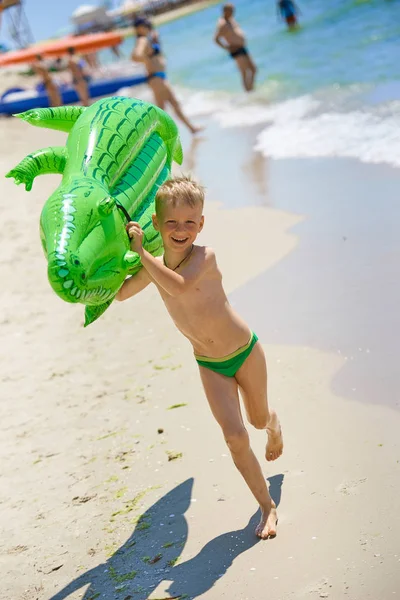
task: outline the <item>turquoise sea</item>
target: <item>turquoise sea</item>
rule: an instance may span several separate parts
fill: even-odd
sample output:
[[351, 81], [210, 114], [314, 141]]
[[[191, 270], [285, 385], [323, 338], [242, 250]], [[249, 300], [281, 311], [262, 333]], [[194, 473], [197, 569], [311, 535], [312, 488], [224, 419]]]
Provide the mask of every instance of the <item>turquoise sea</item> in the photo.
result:
[[[192, 115], [210, 115], [224, 127], [261, 125], [256, 148], [266, 156], [277, 158], [304, 156], [344, 156], [357, 158], [366, 162], [383, 162], [400, 167], [400, 0], [299, 0], [301, 28], [295, 32], [288, 32], [284, 23], [278, 19], [274, 0], [236, 0], [236, 18], [247, 35], [248, 47], [258, 67], [257, 88], [252, 94], [244, 94], [233, 60], [213, 42], [215, 23], [221, 12], [221, 3], [159, 27], [163, 49], [167, 58], [169, 79], [179, 92], [186, 109]], [[124, 43], [123, 50], [128, 57], [134, 41], [129, 37]]]

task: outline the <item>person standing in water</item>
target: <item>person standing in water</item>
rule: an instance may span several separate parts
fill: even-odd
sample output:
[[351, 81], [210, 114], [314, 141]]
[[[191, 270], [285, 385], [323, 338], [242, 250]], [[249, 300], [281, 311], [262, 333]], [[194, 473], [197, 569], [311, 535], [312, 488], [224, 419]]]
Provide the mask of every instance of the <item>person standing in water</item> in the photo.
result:
[[223, 16], [218, 20], [216, 32], [213, 40], [221, 47], [229, 52], [231, 57], [235, 60], [242, 77], [244, 89], [248, 92], [254, 90], [254, 82], [257, 69], [255, 64], [250, 55], [246, 47], [245, 35], [234, 18], [234, 4], [228, 3], [223, 6]]
[[75, 54], [75, 49], [71, 46], [68, 50], [68, 67], [72, 76], [72, 81], [74, 86], [83, 106], [89, 106], [89, 94], [88, 83], [90, 78], [85, 69], [86, 65], [85, 61], [83, 59], [79, 59]]
[[48, 96], [50, 106], [60, 106], [63, 104], [61, 95], [58, 88], [53, 79], [48, 69], [43, 60], [42, 55], [38, 54], [36, 57], [36, 61], [32, 64], [32, 68], [35, 73], [41, 78], [46, 91]]
[[298, 7], [296, 5], [293, 0], [278, 0], [277, 8], [279, 16], [286, 21], [287, 25], [289, 29], [294, 29], [298, 26], [297, 15], [299, 11]]
[[144, 17], [137, 17], [134, 22], [134, 26], [136, 31], [136, 43], [131, 56], [133, 61], [143, 63], [147, 73], [147, 82], [152, 90], [154, 97], [154, 103], [163, 110], [167, 106], [165, 105], [170, 104], [177, 116], [188, 128], [193, 135], [203, 128], [193, 125], [183, 112], [179, 103], [172, 89], [166, 79], [166, 61], [161, 51], [160, 44], [155, 41], [155, 33], [149, 21]]

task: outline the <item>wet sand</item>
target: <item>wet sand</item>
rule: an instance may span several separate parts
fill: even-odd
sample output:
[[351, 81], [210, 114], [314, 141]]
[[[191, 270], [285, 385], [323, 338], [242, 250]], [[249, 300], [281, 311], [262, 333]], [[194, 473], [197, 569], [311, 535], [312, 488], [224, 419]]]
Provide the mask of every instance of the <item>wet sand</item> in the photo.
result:
[[[0, 482], [2, 579], [0, 597], [15, 600], [191, 598], [257, 600], [267, 595], [275, 599], [389, 600], [400, 590], [398, 535], [400, 524], [397, 507], [400, 488], [399, 412], [389, 396], [395, 394], [396, 284], [393, 268], [398, 242], [394, 233], [399, 179], [396, 171], [344, 161], [295, 161], [267, 162], [249, 153], [255, 130], [219, 130], [212, 124], [192, 149], [184, 132], [186, 167], [199, 174], [208, 189], [206, 224], [201, 240], [215, 247], [229, 297], [258, 333], [268, 357], [271, 401], [280, 414], [286, 443], [284, 456], [273, 464], [262, 464], [280, 513], [278, 538], [261, 543], [253, 536], [258, 509], [232, 464], [220, 432], [207, 407], [189, 345], [173, 328], [155, 290], [149, 288], [130, 301], [112, 306], [98, 322], [83, 330], [83, 307], [64, 304], [49, 288], [37, 229], [41, 206], [59, 180], [55, 175], [38, 178], [30, 194], [2, 178], [0, 257], [1, 294], [0, 403], [2, 475]], [[31, 128], [18, 121], [1, 121], [4, 144], [0, 159], [1, 174], [35, 148], [64, 144], [65, 134]], [[265, 441], [263, 432], [249, 431], [257, 454], [262, 459]]]
[[[208, 189], [211, 196], [221, 202], [224, 208], [261, 206], [287, 212], [299, 216], [299, 223], [290, 230], [298, 241], [296, 251], [231, 295], [230, 300], [262, 336], [271, 343], [310, 347], [335, 353], [344, 358], [346, 364], [331, 384], [333, 391], [339, 395], [367, 403], [384, 404], [400, 409], [400, 371], [397, 364], [397, 349], [400, 332], [398, 268], [400, 207], [398, 200], [400, 193], [400, 170], [384, 165], [370, 165], [349, 159], [323, 159], [267, 160], [258, 153], [252, 152], [259, 128], [224, 129], [221, 136], [219, 127], [211, 122], [203, 139], [196, 141], [187, 156], [186, 166], [193, 169]], [[214, 148], [213, 154], [209, 152], [209, 143]], [[215, 167], [215, 156], [220, 158]]]
[[[237, 291], [230, 297], [237, 309], [259, 326], [263, 337], [272, 343], [311, 347], [338, 355], [344, 359], [343, 367], [332, 381], [332, 390], [337, 395], [367, 403], [384, 404], [400, 410], [400, 374], [397, 351], [400, 334], [398, 263], [400, 252], [399, 224], [400, 220], [399, 194], [400, 190], [400, 171], [384, 166], [366, 165], [350, 160], [316, 160], [312, 161], [281, 161], [270, 166], [271, 205], [284, 210], [300, 212], [306, 217], [293, 231], [299, 239], [297, 250], [274, 268], [255, 279], [245, 288]], [[274, 290], [267, 314], [265, 310], [265, 296], [268, 289]]]

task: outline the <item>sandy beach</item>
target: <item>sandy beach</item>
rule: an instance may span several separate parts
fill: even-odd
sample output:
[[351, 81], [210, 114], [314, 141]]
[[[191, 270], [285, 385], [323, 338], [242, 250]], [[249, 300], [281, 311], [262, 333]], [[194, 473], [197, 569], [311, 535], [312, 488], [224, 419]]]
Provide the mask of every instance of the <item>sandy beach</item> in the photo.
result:
[[[209, 122], [203, 138], [192, 145], [184, 133], [185, 170], [197, 174], [207, 187], [206, 225], [200, 240], [215, 247], [230, 299], [259, 335], [269, 360], [270, 401], [281, 417], [286, 452], [275, 464], [262, 463], [280, 514], [277, 538], [260, 542], [254, 535], [258, 508], [234, 467], [219, 430], [208, 409], [188, 342], [175, 330], [154, 288], [125, 303], [115, 303], [96, 323], [83, 330], [83, 306], [63, 303], [49, 288], [38, 233], [39, 211], [58, 181], [56, 176], [41, 177], [29, 194], [3, 178], [1, 249], [1, 439], [2, 475], [0, 480], [2, 577], [0, 598], [5, 600], [120, 599], [202, 598], [212, 600], [311, 599], [388, 600], [400, 595], [400, 562], [398, 501], [400, 489], [399, 406], [396, 358], [398, 287], [394, 271], [398, 247], [395, 228], [400, 177], [397, 170], [339, 160], [269, 161], [247, 151], [255, 134], [254, 130], [226, 131]], [[31, 128], [16, 120], [4, 120], [0, 170], [2, 175], [32, 149], [64, 143], [65, 134]], [[265, 442], [264, 433], [249, 430], [257, 455], [262, 459]], [[237, 135], [242, 140], [234, 159], [220, 148], [233, 146]]]

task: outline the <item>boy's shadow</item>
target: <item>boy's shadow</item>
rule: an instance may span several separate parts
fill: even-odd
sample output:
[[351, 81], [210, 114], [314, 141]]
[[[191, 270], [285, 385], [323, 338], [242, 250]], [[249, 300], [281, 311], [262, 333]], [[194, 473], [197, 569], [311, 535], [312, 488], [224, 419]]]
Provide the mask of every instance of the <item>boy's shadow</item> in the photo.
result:
[[[245, 528], [228, 532], [219, 536], [207, 543], [197, 555], [183, 563], [175, 564], [182, 551], [187, 539], [188, 526], [184, 515], [190, 504], [193, 481], [191, 477], [160, 499], [141, 516], [131, 536], [111, 558], [83, 574], [69, 584], [64, 589], [52, 596], [50, 600], [63, 600], [75, 591], [85, 586], [89, 586], [83, 596], [83, 600], [92, 600], [103, 597], [112, 599], [118, 591], [123, 599], [135, 593], [135, 600], [146, 600], [157, 586], [164, 581], [172, 582], [167, 590], [171, 597], [177, 597], [187, 594], [189, 598], [196, 598], [209, 590], [226, 571], [237, 557], [260, 541], [253, 533], [257, 523], [258, 511], [253, 515]], [[269, 478], [271, 495], [278, 506], [280, 498], [283, 474]], [[152, 561], [162, 555], [157, 561]]]

